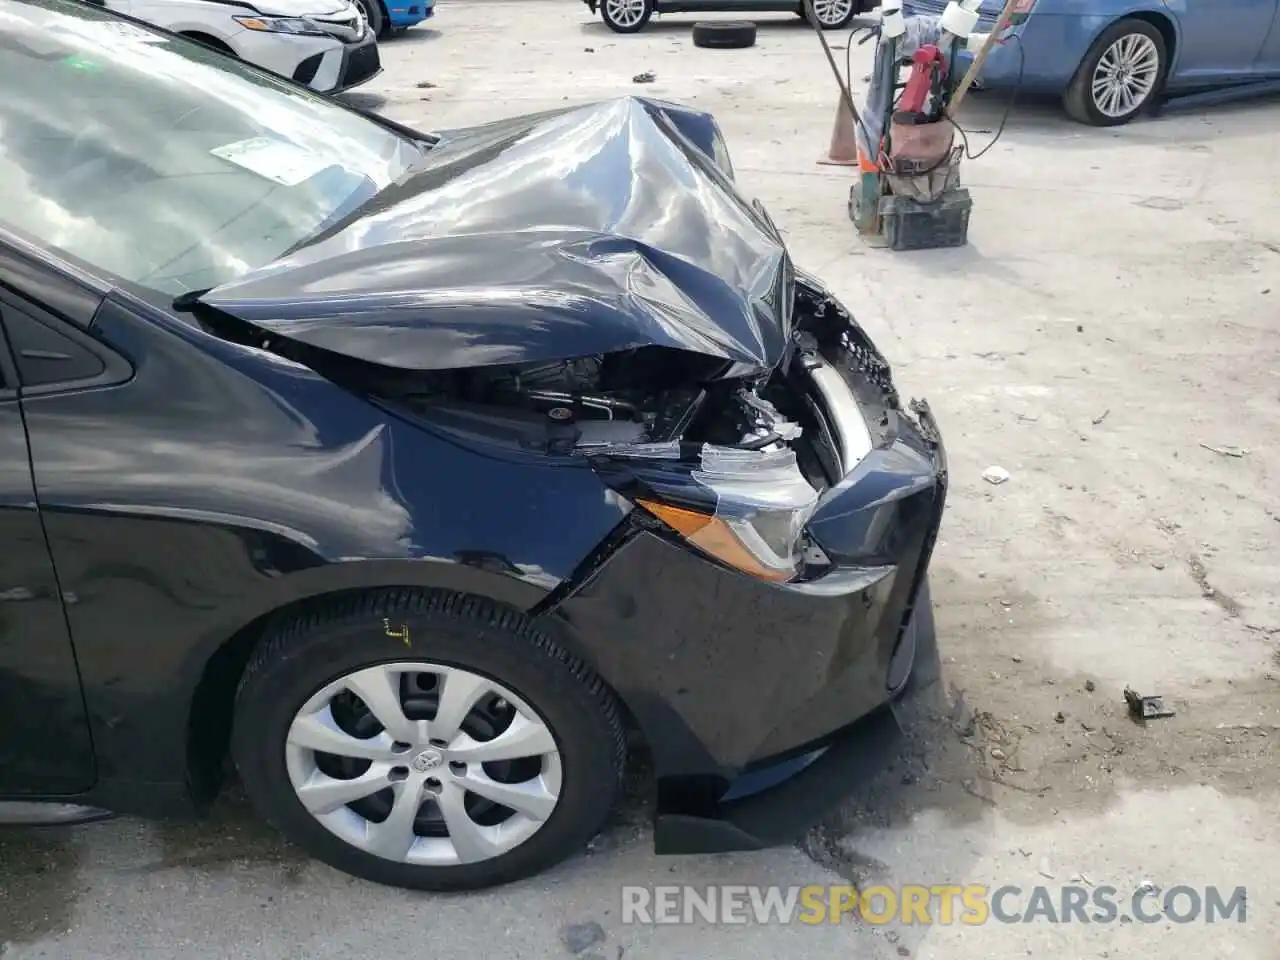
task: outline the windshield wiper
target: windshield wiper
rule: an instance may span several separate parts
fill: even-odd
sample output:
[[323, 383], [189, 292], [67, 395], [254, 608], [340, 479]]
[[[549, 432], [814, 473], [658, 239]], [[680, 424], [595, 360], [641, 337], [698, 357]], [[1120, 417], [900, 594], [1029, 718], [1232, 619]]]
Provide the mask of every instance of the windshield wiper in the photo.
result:
[[198, 289], [185, 292], [175, 297], [171, 305], [172, 309], [181, 312], [189, 312], [194, 308], [199, 300], [213, 289], [211, 286], [207, 288]]

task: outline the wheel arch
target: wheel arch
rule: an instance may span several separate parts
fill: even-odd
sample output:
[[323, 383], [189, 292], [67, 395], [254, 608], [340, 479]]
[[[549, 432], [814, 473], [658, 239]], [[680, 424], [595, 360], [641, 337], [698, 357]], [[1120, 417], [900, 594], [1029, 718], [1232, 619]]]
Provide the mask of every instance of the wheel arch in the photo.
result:
[[1180, 33], [1175, 17], [1162, 10], [1145, 6], [1129, 9], [1111, 16], [1099, 16], [1086, 46], [1064, 88], [1068, 93], [1077, 82], [1098, 40], [1111, 28], [1127, 20], [1137, 20], [1150, 24], [1159, 32], [1165, 45], [1165, 55], [1164, 74], [1160, 79], [1153, 96], [1158, 97], [1173, 71], [1180, 43]]
[[379, 9], [382, 20], [382, 29], [376, 39], [383, 39], [388, 36], [394, 28], [391, 15], [390, 10], [385, 0], [369, 0], [369, 2], [376, 4]]
[[185, 664], [181, 717], [175, 717], [185, 728], [187, 781], [194, 801], [203, 808], [217, 795], [224, 781], [236, 692], [243, 672], [259, 643], [274, 624], [318, 605], [328, 604], [350, 595], [406, 589], [450, 592], [477, 597], [507, 608], [523, 616], [549, 594], [543, 589], [501, 574], [452, 563], [424, 561], [355, 561], [304, 571], [275, 581], [271, 592], [239, 606], [218, 628], [192, 646]]
[[1177, 23], [1171, 15], [1165, 12], [1151, 8], [1142, 8], [1116, 20], [1129, 18], [1142, 20], [1151, 24], [1160, 32], [1165, 44], [1166, 51], [1165, 80], [1172, 73], [1180, 42], [1180, 36]]
[[1142, 6], [1122, 11], [1111, 16], [1101, 16], [1097, 19], [1095, 28], [1071, 78], [1072, 82], [1078, 74], [1094, 45], [1103, 34], [1112, 27], [1126, 20], [1139, 20], [1151, 24], [1159, 31], [1166, 46], [1165, 76], [1170, 75], [1180, 44], [1180, 32], [1175, 18], [1167, 11], [1147, 6]]
[[236, 52], [226, 41], [211, 33], [198, 29], [175, 29], [174, 32], [185, 39], [191, 40], [231, 56], [236, 56]]

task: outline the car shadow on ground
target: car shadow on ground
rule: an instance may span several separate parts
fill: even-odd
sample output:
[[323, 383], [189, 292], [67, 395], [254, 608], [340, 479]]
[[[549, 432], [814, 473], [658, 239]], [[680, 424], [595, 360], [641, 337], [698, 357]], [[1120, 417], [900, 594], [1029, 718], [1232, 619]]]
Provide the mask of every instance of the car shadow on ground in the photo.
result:
[[[598, 18], [579, 24], [582, 32], [596, 38], [607, 36], [623, 41], [649, 34], [667, 34], [688, 32], [697, 22], [734, 22], [749, 21], [755, 23], [759, 31], [764, 32], [804, 30], [813, 33], [812, 27], [795, 15], [782, 12], [768, 14], [766, 19], [758, 19], [744, 15], [723, 15], [671, 14], [653, 20], [638, 34], [630, 35], [617, 33], [609, 28]], [[832, 31], [825, 35], [833, 49], [843, 49], [847, 42], [848, 33], [872, 26], [875, 21], [867, 19], [855, 19], [846, 30]]]
[[362, 91], [349, 91], [338, 96], [341, 101], [358, 110], [372, 111], [380, 109], [387, 104], [388, 98], [384, 95], [377, 93]]
[[80, 850], [76, 842], [75, 831], [83, 828], [0, 828], [0, 862], [4, 868], [4, 880], [0, 887], [0, 956], [6, 953], [6, 947], [37, 943], [46, 937], [60, 933], [71, 925], [78, 891], [72, 881], [80, 864]]
[[1003, 127], [1002, 142], [1052, 141], [1054, 148], [1096, 150], [1112, 144], [1125, 145], [1167, 142], [1188, 148], [1225, 138], [1253, 135], [1263, 130], [1273, 130], [1280, 121], [1280, 96], [1260, 97], [1209, 107], [1179, 107], [1175, 101], [1120, 127], [1092, 127], [1072, 120], [1065, 113], [1059, 96], [1022, 93], [1016, 97], [1003, 91], [973, 90], [962, 105], [959, 121], [968, 143], [970, 157], [982, 151]]
[[402, 31], [397, 32], [388, 37], [379, 40], [380, 45], [395, 45], [419, 43], [435, 40], [441, 38], [441, 31], [430, 27], [414, 26]]

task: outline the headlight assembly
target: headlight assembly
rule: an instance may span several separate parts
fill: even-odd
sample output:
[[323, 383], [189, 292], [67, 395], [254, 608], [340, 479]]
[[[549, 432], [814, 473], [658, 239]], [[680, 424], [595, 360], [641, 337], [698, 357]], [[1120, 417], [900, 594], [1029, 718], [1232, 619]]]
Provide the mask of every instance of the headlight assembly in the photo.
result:
[[233, 19], [242, 26], [253, 31], [313, 36], [326, 36], [326, 32], [310, 21], [303, 18], [290, 18], [255, 16], [235, 16]]
[[682, 496], [679, 504], [647, 496], [637, 497], [636, 503], [663, 522], [693, 546], [736, 570], [773, 582], [788, 582], [800, 572], [802, 530], [816, 508], [819, 494], [799, 470], [794, 452], [786, 448], [770, 451], [743, 450], [704, 445], [701, 454], [701, 467], [687, 475], [706, 506], [695, 506]]

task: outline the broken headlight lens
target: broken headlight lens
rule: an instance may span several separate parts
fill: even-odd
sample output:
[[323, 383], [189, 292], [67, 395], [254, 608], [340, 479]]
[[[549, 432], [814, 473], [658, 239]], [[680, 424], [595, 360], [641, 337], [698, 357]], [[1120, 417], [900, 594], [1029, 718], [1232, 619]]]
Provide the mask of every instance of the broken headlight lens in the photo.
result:
[[636, 502], [681, 535], [687, 542], [730, 567], [765, 580], [785, 583], [800, 573], [802, 532], [817, 506], [818, 493], [800, 472], [794, 452], [786, 447], [766, 452], [704, 445], [701, 455], [701, 468], [690, 473], [690, 478], [715, 506], [706, 510], [641, 497]]

